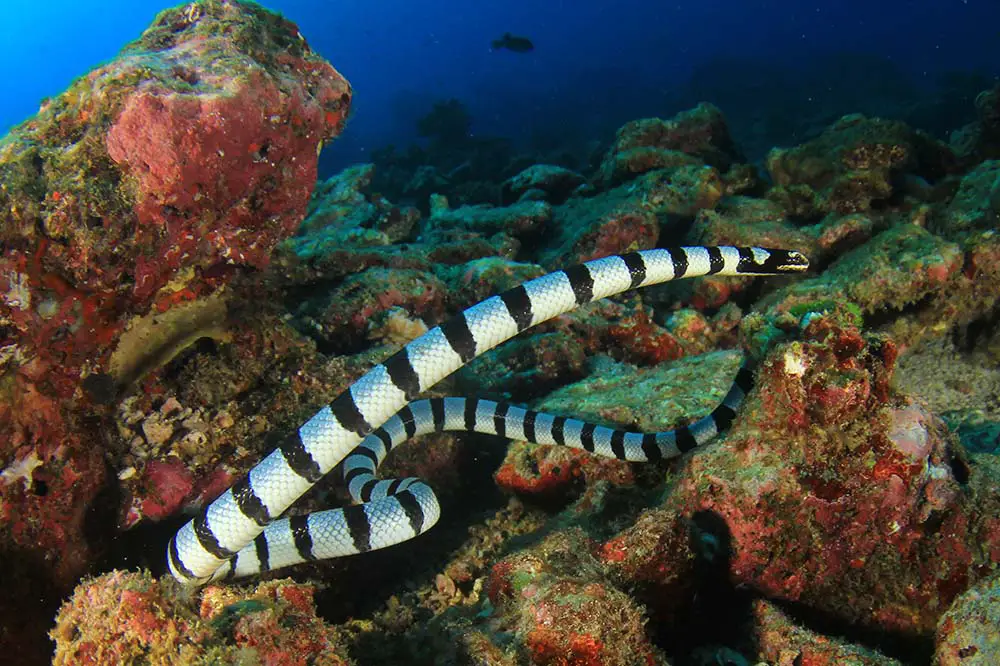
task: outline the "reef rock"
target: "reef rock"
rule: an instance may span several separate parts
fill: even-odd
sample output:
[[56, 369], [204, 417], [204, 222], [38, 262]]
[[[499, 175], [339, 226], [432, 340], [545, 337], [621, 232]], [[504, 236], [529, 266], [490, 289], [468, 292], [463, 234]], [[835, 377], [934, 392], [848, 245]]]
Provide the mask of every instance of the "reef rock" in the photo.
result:
[[896, 192], [895, 179], [906, 172], [932, 182], [956, 170], [956, 158], [947, 145], [918, 130], [913, 130], [903, 123], [854, 114], [845, 116], [829, 127], [816, 139], [790, 149], [776, 148], [767, 155], [766, 166], [775, 185], [767, 197], [781, 203], [790, 214], [803, 219], [819, 217], [830, 212], [842, 214], [869, 210], [874, 204], [888, 200]]
[[203, 592], [198, 605], [178, 594], [178, 587], [154, 579], [146, 572], [139, 573], [115, 571], [80, 584], [71, 598], [62, 605], [50, 635], [56, 646], [52, 664], [63, 666], [78, 664], [178, 664], [209, 663], [326, 664], [330, 666], [350, 666], [338, 631], [317, 617], [312, 587], [285, 580], [268, 581], [247, 592], [213, 586]]
[[732, 138], [722, 112], [714, 105], [703, 103], [693, 109], [680, 113], [668, 120], [653, 118], [631, 121], [618, 130], [614, 143], [602, 162], [600, 173], [604, 183], [613, 185], [650, 170], [707, 164], [723, 171], [743, 159]]
[[486, 590], [495, 609], [497, 629], [509, 631], [525, 652], [530, 664], [597, 664], [604, 666], [665, 663], [661, 654], [651, 643], [644, 629], [643, 610], [632, 599], [605, 579], [598, 560], [594, 556], [594, 544], [578, 530], [567, 530], [547, 538], [531, 548], [505, 558], [492, 567]]
[[554, 204], [561, 204], [571, 195], [586, 187], [587, 183], [583, 176], [567, 168], [552, 165], [538, 164], [527, 168], [503, 183], [502, 190], [504, 197], [511, 200], [539, 197]]
[[977, 117], [975, 121], [952, 133], [949, 143], [964, 162], [973, 165], [983, 160], [1000, 159], [1000, 85], [982, 92], [976, 97], [975, 104]]
[[695, 551], [738, 586], [748, 586], [770, 598], [800, 603], [834, 617], [884, 630], [928, 635], [957, 596], [970, 584], [1000, 568], [1000, 526], [994, 517], [1000, 510], [996, 464], [983, 457], [972, 466], [942, 422], [917, 404], [890, 393], [889, 383], [896, 352], [891, 342], [863, 338], [858, 331], [829, 317], [810, 319], [799, 341], [778, 346], [758, 373], [758, 385], [743, 407], [744, 415], [722, 445], [709, 445], [690, 461], [659, 510], [603, 545], [604, 558], [629, 583], [654, 586], [661, 595], [676, 594], [677, 572], [691, 567], [682, 552], [679, 559], [647, 544], [677, 532], [675, 521], [692, 522]]
[[[50, 577], [62, 586], [77, 578], [89, 559], [91, 545], [83, 535], [83, 517], [105, 481], [104, 462], [92, 410], [117, 398], [123, 388], [197, 338], [198, 327], [205, 326], [215, 335], [225, 323], [225, 306], [200, 306], [244, 266], [265, 267], [277, 242], [294, 231], [303, 217], [315, 182], [318, 146], [340, 133], [351, 103], [351, 87], [326, 61], [312, 53], [293, 23], [252, 3], [210, 0], [162, 12], [145, 32], [114, 59], [82, 77], [0, 141], [0, 208], [8, 212], [0, 234], [0, 382], [5, 400], [0, 401], [0, 517], [5, 567], [16, 580], [20, 558], [6, 556], [9, 548], [38, 557], [32, 576]], [[152, 333], [152, 320], [189, 303], [195, 306], [158, 328], [175, 334]], [[8, 471], [27, 468], [34, 461], [24, 483]], [[7, 587], [6, 599], [15, 599], [24, 591]], [[113, 528], [113, 513], [97, 520]], [[126, 341], [127, 328], [138, 333]]]
[[284, 241], [281, 245], [306, 260], [352, 249], [384, 246], [398, 242], [409, 235], [421, 216], [415, 208], [394, 206], [383, 197], [369, 191], [375, 168], [373, 164], [351, 166], [317, 185], [310, 201], [307, 214], [295, 236]]
[[971, 588], [962, 594], [942, 617], [938, 624], [936, 638], [935, 663], [939, 666], [963, 666], [1000, 663], [1000, 634], [997, 629], [1000, 625], [1000, 577], [993, 577]]

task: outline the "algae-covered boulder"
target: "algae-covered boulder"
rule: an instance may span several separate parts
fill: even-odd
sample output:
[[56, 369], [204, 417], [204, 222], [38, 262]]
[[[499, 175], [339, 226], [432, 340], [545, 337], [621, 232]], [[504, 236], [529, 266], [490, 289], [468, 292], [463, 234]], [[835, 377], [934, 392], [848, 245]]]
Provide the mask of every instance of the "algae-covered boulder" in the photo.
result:
[[618, 130], [614, 143], [602, 162], [601, 177], [606, 184], [613, 185], [650, 170], [704, 164], [723, 170], [744, 160], [731, 136], [722, 112], [712, 104], [703, 103], [670, 119], [649, 118], [631, 121]]
[[767, 196], [780, 203], [796, 216], [809, 219], [830, 212], [843, 214], [868, 210], [875, 204], [889, 200], [895, 194], [900, 174], [912, 174], [931, 181], [941, 178], [955, 170], [955, 156], [947, 145], [920, 131], [909, 128], [905, 123], [853, 114], [843, 117], [829, 127], [817, 138], [794, 148], [775, 148], [767, 155], [766, 166], [775, 185]]

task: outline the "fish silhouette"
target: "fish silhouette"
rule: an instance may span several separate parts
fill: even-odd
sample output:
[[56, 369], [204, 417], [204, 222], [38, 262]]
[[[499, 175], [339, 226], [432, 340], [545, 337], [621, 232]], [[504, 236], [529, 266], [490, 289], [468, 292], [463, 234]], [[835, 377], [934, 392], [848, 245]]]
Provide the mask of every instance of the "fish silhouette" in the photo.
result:
[[492, 41], [492, 50], [506, 49], [518, 53], [525, 53], [534, 50], [534, 45], [531, 40], [526, 37], [513, 35], [507, 31], [500, 39]]

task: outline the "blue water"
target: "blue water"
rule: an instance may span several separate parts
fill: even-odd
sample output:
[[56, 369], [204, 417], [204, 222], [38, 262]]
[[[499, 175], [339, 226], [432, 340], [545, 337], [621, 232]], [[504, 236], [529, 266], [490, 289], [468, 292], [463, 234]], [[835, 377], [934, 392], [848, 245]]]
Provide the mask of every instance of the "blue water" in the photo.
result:
[[[354, 114], [343, 137], [323, 155], [327, 167], [368, 160], [372, 150], [390, 143], [405, 145], [416, 138], [415, 123], [439, 99], [455, 97], [471, 111], [473, 133], [510, 137], [518, 142], [606, 140], [623, 121], [641, 116], [667, 116], [700, 99], [715, 101], [731, 119], [738, 140], [753, 153], [773, 143], [795, 143], [831, 116], [852, 110], [887, 115], [911, 114], [905, 119], [940, 134], [972, 117], [970, 91], [991, 85], [1000, 71], [1000, 2], [996, 0], [753, 0], [613, 0], [274, 0], [265, 4], [297, 22], [308, 41], [350, 80], [356, 91]], [[53, 0], [38, 2], [0, 2], [0, 61], [4, 94], [0, 99], [0, 132], [34, 114], [42, 97], [56, 93], [136, 37], [166, 3], [149, 0]], [[525, 54], [490, 50], [491, 41], [507, 31], [532, 38], [536, 50]], [[976, 75], [974, 82], [952, 77], [941, 91], [941, 77], [955, 71]], [[914, 111], [914, 96], [928, 109]]]

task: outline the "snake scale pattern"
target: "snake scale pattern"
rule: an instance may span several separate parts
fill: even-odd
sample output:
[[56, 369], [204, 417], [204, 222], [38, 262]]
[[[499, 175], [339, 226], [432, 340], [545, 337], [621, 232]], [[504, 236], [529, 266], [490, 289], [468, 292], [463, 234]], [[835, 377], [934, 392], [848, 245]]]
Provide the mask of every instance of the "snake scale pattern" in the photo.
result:
[[[682, 278], [709, 275], [773, 275], [802, 272], [808, 268], [808, 259], [797, 251], [751, 247], [692, 247], [647, 250], [597, 259], [536, 278], [472, 306], [419, 337], [368, 372], [303, 425], [243, 477], [178, 531], [168, 544], [168, 567], [181, 583], [196, 585], [221, 578], [249, 575], [301, 562], [348, 555], [390, 546], [427, 531], [437, 520], [441, 511], [432, 490], [417, 479], [377, 480], [373, 474], [388, 450], [410, 437], [436, 430], [471, 430], [542, 443], [571, 445], [600, 455], [643, 461], [676, 456], [704, 442], [728, 426], [751, 380], [749, 371], [743, 367], [723, 402], [708, 416], [687, 427], [664, 433], [632, 433], [485, 400], [450, 398], [414, 401], [419, 394], [468, 362], [524, 330], [584, 304], [636, 288]], [[344, 471], [353, 498], [362, 504], [279, 520], [281, 513], [345, 458]]]

